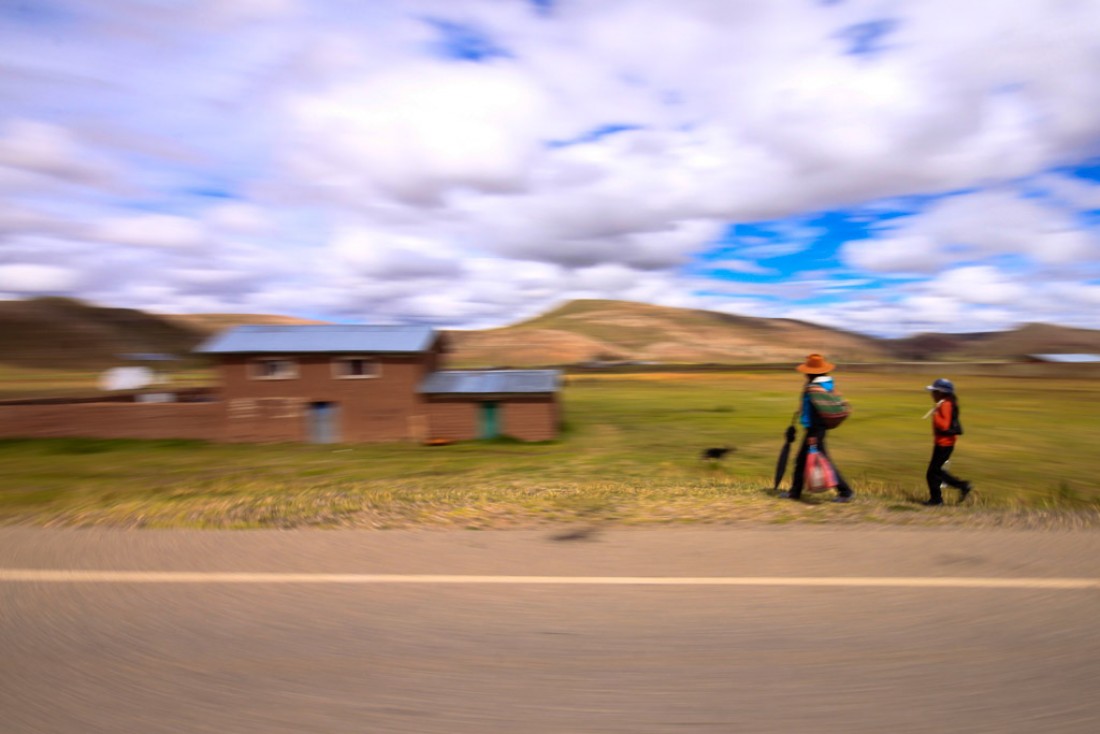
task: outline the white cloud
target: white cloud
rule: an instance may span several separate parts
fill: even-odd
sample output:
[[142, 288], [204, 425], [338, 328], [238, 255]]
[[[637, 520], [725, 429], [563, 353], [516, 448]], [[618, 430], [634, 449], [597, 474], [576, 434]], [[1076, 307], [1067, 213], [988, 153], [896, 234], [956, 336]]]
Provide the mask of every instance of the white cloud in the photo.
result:
[[62, 226], [57, 219], [37, 209], [19, 204], [6, 204], [0, 201], [0, 235], [7, 233], [17, 234], [51, 232], [55, 231]]
[[253, 204], [237, 202], [212, 207], [204, 213], [204, 218], [207, 224], [212, 228], [238, 234], [253, 234], [257, 235], [269, 233], [272, 228], [268, 213], [262, 208]]
[[[797, 313], [874, 328], [1001, 323], [1028, 312], [1075, 324], [1087, 321], [1099, 260], [1096, 228], [1082, 212], [1100, 206], [1100, 185], [1058, 172], [1095, 156], [1100, 135], [1100, 4], [1069, 1], [1053, 11], [1046, 0], [807, 3], [802, 0], [749, 3], [720, 0], [560, 2], [542, 16], [527, 2], [403, 0], [361, 3], [352, 14], [341, 3], [275, 0], [179, 5], [99, 4], [91, 11], [73, 0], [67, 24], [0, 28], [0, 95], [8, 103], [0, 130], [0, 251], [7, 266], [48, 266], [80, 257], [88, 277], [67, 287], [109, 302], [304, 311], [362, 318], [504, 322], [574, 296], [619, 297], [681, 305], [736, 304], [770, 315]], [[866, 205], [872, 237], [850, 241], [834, 256], [824, 228], [809, 226], [813, 211], [896, 198], [893, 212], [921, 193], [942, 196], [905, 217], [877, 220], [882, 211]], [[701, 254], [720, 246], [726, 270], [743, 276], [788, 273], [780, 283], [701, 278]], [[721, 239], [730, 224], [775, 219], [770, 239], [733, 249]], [[854, 54], [852, 27], [884, 19], [883, 38]], [[823, 301], [862, 273], [876, 276], [847, 304]], [[210, 191], [235, 198], [211, 204]]]
[[253, 277], [251, 273], [221, 269], [191, 268], [175, 268], [170, 273], [171, 277], [176, 283], [194, 287], [200, 290], [207, 289], [214, 289], [219, 292], [227, 287], [237, 289]]
[[292, 95], [286, 106], [291, 125], [289, 158], [291, 174], [308, 177], [312, 183], [326, 186], [359, 188], [366, 196], [372, 192], [415, 203], [437, 203], [442, 193], [453, 186], [504, 192], [521, 188], [527, 167], [538, 150], [539, 130], [549, 111], [538, 85], [519, 70], [507, 64], [458, 66], [439, 63], [417, 63], [379, 75], [316, 92]]
[[53, 265], [35, 264], [10, 264], [0, 266], [0, 292], [32, 294], [68, 292], [80, 282], [80, 274], [72, 268]]
[[629, 292], [637, 285], [640, 274], [629, 268], [615, 263], [576, 269], [572, 279], [572, 286], [576, 289], [600, 294]]
[[959, 263], [1003, 256], [1020, 256], [1039, 267], [1094, 263], [1100, 248], [1097, 233], [1082, 229], [1074, 213], [1057, 204], [1034, 198], [1026, 198], [1017, 190], [1002, 188], [948, 197], [911, 216], [890, 220], [879, 228], [878, 237], [846, 243], [841, 250], [841, 257], [848, 266], [865, 271], [927, 273], [939, 272]]
[[1033, 240], [1030, 249], [1032, 255], [1038, 262], [1054, 265], [1071, 265], [1075, 263], [1095, 263], [1100, 255], [1100, 241], [1096, 233], [1075, 229], [1062, 229], [1064, 230], [1042, 233]]
[[858, 270], [881, 273], [901, 272], [906, 273], [927, 273], [939, 271], [945, 264], [939, 257], [939, 245], [928, 237], [919, 235], [889, 237], [885, 239], [868, 239], [849, 242], [842, 247], [841, 254], [846, 264]]
[[1072, 209], [1091, 210], [1100, 209], [1100, 184], [1065, 175], [1046, 174], [1036, 178], [1033, 184], [1046, 192], [1057, 202]]
[[455, 252], [449, 252], [445, 244], [430, 241], [419, 237], [357, 227], [344, 229], [336, 234], [330, 246], [337, 268], [349, 268], [352, 273], [382, 279], [393, 279], [456, 275], [461, 267]]
[[8, 118], [0, 131], [0, 166], [26, 173], [35, 174], [79, 184], [92, 184], [107, 183], [111, 177], [100, 159], [79, 144], [69, 130], [61, 126], [32, 119]]
[[202, 224], [192, 219], [182, 216], [163, 214], [143, 214], [139, 215], [110, 217], [97, 222], [90, 232], [92, 237], [106, 243], [131, 246], [174, 249], [192, 249], [201, 247], [208, 242], [208, 233]]
[[1100, 284], [1089, 284], [1068, 282], [1066, 283], [1054, 283], [1047, 285], [1053, 295], [1057, 295], [1060, 305], [1071, 308], [1078, 307], [1081, 313], [1086, 314], [1100, 307]]
[[1022, 284], [1015, 282], [1005, 274], [990, 266], [974, 266], [959, 268], [945, 272], [927, 286], [927, 290], [941, 297], [969, 303], [1005, 305], [1017, 301], [1026, 295], [1027, 290]]
[[809, 243], [776, 242], [765, 244], [755, 244], [738, 248], [737, 253], [745, 257], [760, 259], [768, 259], [790, 255], [805, 251], [810, 247]]
[[706, 267], [711, 270], [723, 270], [731, 272], [752, 275], [777, 275], [778, 271], [766, 268], [753, 261], [738, 259], [724, 259], [707, 263]]

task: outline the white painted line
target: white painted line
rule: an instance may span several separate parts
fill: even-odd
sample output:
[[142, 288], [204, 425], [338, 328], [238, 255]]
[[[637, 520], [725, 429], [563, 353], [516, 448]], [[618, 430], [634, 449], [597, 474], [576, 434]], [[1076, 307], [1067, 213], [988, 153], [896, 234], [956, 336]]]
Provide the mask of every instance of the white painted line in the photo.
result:
[[215, 572], [113, 571], [26, 569], [0, 569], [0, 582], [69, 583], [186, 584], [327, 584], [360, 585], [408, 584], [417, 585], [443, 584], [458, 585], [531, 585], [792, 587], [862, 587], [1080, 590], [1100, 588], [1100, 578], [957, 577], [657, 577], [635, 576], [540, 576], [401, 574]]

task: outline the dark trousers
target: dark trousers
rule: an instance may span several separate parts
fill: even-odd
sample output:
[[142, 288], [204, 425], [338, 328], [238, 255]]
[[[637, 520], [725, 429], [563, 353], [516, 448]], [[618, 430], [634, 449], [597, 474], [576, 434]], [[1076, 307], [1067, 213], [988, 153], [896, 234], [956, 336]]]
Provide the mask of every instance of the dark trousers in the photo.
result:
[[926, 479], [932, 501], [942, 501], [941, 484], [945, 483], [954, 488], [961, 489], [966, 486], [966, 482], [950, 474], [944, 467], [954, 450], [954, 446], [943, 446], [935, 445], [933, 451], [926, 474]]
[[838, 496], [850, 496], [854, 493], [827, 452], [825, 438], [827, 430], [823, 427], [806, 429], [796, 458], [791, 487], [789, 494], [792, 499], [800, 497], [803, 489], [806, 461], [809, 450], [809, 438], [816, 438], [817, 449], [828, 458], [834, 469], [838, 483], [837, 488]]

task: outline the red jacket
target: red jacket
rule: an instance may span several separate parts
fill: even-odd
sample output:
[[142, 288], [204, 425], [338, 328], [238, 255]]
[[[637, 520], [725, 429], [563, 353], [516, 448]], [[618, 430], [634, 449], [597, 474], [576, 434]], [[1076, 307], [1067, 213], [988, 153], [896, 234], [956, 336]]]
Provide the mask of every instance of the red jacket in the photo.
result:
[[954, 402], [948, 399], [939, 402], [934, 411], [932, 418], [935, 443], [938, 446], [954, 446], [957, 440], [957, 436], [949, 432], [951, 427], [954, 408]]

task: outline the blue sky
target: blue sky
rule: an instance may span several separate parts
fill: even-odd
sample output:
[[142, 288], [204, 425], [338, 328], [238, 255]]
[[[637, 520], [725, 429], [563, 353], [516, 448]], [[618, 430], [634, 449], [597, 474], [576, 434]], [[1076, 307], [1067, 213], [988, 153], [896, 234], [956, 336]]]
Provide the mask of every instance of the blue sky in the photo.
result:
[[1092, 2], [900, 0], [600, 0], [233, 0], [39, 0], [0, 7], [0, 299], [60, 295], [160, 312], [261, 312], [365, 323], [430, 323], [441, 327], [478, 328], [514, 322], [575, 298], [614, 298], [759, 316], [798, 318], [876, 335], [1008, 329], [1031, 320], [1100, 329], [1100, 48], [1100, 4]]

